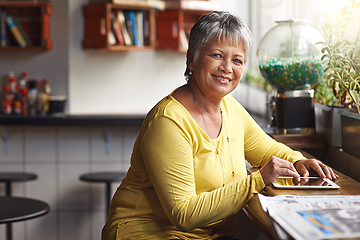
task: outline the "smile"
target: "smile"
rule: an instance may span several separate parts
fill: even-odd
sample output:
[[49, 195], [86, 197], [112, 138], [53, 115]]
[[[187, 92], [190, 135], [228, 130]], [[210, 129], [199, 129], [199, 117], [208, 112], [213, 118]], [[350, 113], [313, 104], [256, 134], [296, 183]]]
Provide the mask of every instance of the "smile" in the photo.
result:
[[231, 79], [226, 77], [222, 77], [211, 74], [211, 75], [222, 83], [228, 83], [232, 81]]

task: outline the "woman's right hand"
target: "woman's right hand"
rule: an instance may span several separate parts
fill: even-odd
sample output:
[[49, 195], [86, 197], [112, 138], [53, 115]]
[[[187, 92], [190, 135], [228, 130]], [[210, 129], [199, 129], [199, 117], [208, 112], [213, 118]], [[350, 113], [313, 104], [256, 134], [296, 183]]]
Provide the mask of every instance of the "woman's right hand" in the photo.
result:
[[300, 175], [297, 171], [292, 163], [290, 162], [274, 156], [272, 156], [266, 165], [263, 166], [260, 170], [261, 175], [265, 185], [271, 184], [277, 177], [282, 176], [289, 176], [294, 177], [296, 181], [300, 180]]

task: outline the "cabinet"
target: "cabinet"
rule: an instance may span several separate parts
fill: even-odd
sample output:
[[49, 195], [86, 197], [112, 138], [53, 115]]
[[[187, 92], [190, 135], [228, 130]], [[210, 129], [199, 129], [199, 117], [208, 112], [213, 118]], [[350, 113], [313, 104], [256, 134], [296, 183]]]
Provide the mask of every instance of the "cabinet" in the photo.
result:
[[[52, 42], [50, 38], [50, 16], [52, 12], [51, 5], [48, 3], [16, 2], [0, 2], [0, 32], [1, 34], [0, 51], [15, 50], [19, 51], [28, 50], [48, 50], [52, 48]], [[10, 16], [18, 30], [14, 34], [14, 29], [9, 29], [13, 25], [7, 21], [7, 16]], [[20, 46], [19, 38], [14, 37], [16, 34], [20, 34], [22, 38], [21, 42], [24, 46]]]
[[170, 50], [184, 52], [186, 52], [188, 45], [188, 38], [192, 27], [199, 18], [203, 15], [217, 8], [217, 7], [213, 2], [207, 1], [184, 1], [181, 0], [177, 1], [166, 1], [166, 10], [157, 12], [157, 49]]
[[[114, 51], [141, 50], [167, 50], [185, 52], [187, 48], [187, 39], [191, 28], [196, 21], [203, 15], [217, 8], [216, 4], [210, 1], [167, 0], [169, 1], [117, 1], [117, 3], [92, 3], [85, 5], [83, 9], [84, 17], [84, 31], [83, 48], [90, 48]], [[126, 26], [122, 26], [119, 18], [119, 13], [125, 13], [125, 21], [129, 21], [126, 14], [130, 12], [143, 15], [142, 25], [139, 36], [144, 36], [143, 44], [137, 45], [132, 41], [130, 45], [119, 41], [118, 36], [124, 27], [128, 31], [126, 32], [131, 33], [131, 22]], [[163, 3], [163, 6], [155, 5], [151, 5], [152, 2]], [[139, 22], [137, 18], [135, 22]]]
[[140, 2], [131, 2], [131, 4], [124, 2], [123, 4], [103, 3], [93, 3], [85, 5], [83, 9], [84, 19], [84, 32], [83, 47], [108, 50], [113, 51], [142, 50], [155, 49], [155, 8], [144, 3]]

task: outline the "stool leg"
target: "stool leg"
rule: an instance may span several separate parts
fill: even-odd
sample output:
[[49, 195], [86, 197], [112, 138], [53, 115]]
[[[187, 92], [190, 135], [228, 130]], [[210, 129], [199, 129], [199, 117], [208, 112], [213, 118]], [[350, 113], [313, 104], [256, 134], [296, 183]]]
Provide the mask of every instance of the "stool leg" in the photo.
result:
[[[6, 239], [8, 240], [12, 240], [12, 225], [11, 223], [7, 223], [6, 226]], [[5, 185], [6, 196], [11, 196], [11, 184], [10, 182], [6, 182]]]
[[5, 184], [5, 188], [6, 196], [11, 196], [11, 190], [12, 192], [11, 187], [11, 183], [10, 182], [6, 182]]
[[11, 223], [7, 223], [6, 226], [6, 239], [8, 240], [12, 240], [12, 227]]
[[105, 209], [106, 213], [106, 217], [108, 216], [108, 212], [110, 208], [111, 196], [111, 183], [107, 182], [109, 183], [106, 183], [106, 211]]

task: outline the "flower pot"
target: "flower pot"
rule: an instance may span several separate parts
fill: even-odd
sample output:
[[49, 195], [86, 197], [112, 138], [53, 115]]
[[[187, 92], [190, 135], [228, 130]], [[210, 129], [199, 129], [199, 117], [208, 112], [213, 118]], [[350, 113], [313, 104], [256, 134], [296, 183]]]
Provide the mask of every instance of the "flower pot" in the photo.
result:
[[345, 152], [349, 153], [358, 157], [360, 157], [360, 114], [355, 113], [350, 111], [344, 111], [346, 112], [342, 112], [341, 116], [342, 130], [342, 147]]
[[339, 106], [329, 106], [315, 103], [315, 130], [317, 134], [324, 134], [324, 140], [326, 145], [337, 147], [342, 147], [341, 119], [341, 113], [349, 110]]

